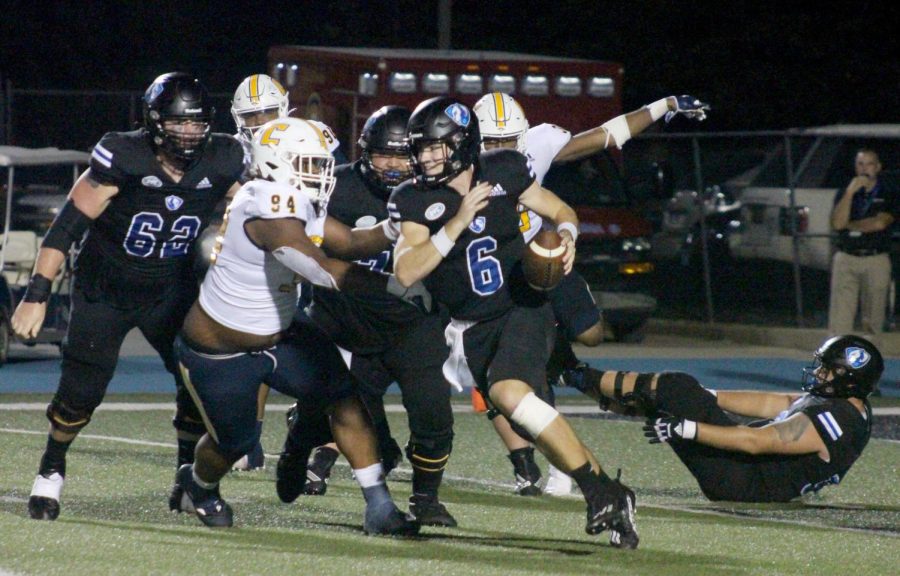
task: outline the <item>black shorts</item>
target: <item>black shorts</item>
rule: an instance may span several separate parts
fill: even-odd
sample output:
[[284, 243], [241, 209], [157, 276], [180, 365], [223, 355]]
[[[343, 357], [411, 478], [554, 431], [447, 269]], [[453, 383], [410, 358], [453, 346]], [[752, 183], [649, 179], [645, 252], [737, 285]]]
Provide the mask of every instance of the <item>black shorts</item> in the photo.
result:
[[551, 304], [556, 321], [568, 340], [573, 341], [581, 334], [599, 322], [601, 318], [601, 314], [591, 293], [587, 283], [580, 274], [573, 270], [570, 274], [564, 276], [560, 284], [548, 293], [548, 298]]
[[[773, 456], [758, 456], [710, 447], [691, 441], [673, 441], [669, 443], [676, 454], [694, 476], [705, 496], [711, 500], [759, 502], [784, 500], [777, 493], [776, 477], [768, 473], [772, 463], [783, 457]], [[680, 386], [668, 390], [662, 385], [657, 390], [657, 410], [680, 417], [720, 426], [735, 426], [739, 423], [725, 411], [718, 407], [715, 398], [700, 385]]]
[[539, 390], [546, 380], [546, 365], [555, 340], [555, 332], [552, 312], [548, 304], [537, 307], [515, 307], [498, 318], [478, 323], [465, 330], [463, 340], [466, 362], [479, 389], [486, 396], [491, 385], [502, 380], [518, 380], [528, 383], [534, 390]]

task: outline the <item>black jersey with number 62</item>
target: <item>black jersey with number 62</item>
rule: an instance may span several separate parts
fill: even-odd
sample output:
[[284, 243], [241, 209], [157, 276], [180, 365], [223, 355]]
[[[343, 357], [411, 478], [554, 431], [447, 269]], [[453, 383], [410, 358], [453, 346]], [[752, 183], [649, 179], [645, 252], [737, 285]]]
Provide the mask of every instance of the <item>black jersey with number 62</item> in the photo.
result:
[[[510, 289], [514, 271], [522, 257], [524, 243], [519, 227], [518, 198], [534, 181], [534, 175], [525, 157], [514, 150], [498, 149], [481, 153], [472, 182], [488, 182], [494, 185], [487, 206], [477, 214], [470, 225], [457, 240], [451, 251], [424, 282], [435, 298], [447, 306], [452, 317], [456, 319], [480, 321], [500, 316], [514, 305]], [[423, 188], [408, 180], [394, 191], [388, 205], [390, 217], [398, 222], [409, 221], [426, 226], [432, 235], [457, 213], [463, 197], [449, 187]]]
[[106, 133], [93, 150], [88, 177], [101, 184], [120, 189], [90, 228], [76, 262], [76, 273], [82, 286], [103, 292], [103, 297], [115, 301], [138, 301], [160, 296], [156, 288], [183, 276], [191, 267], [193, 242], [207, 225], [214, 209], [241, 175], [243, 167], [241, 145], [230, 135], [213, 133], [201, 157], [176, 184], [163, 169], [155, 154], [145, 129], [128, 132]]

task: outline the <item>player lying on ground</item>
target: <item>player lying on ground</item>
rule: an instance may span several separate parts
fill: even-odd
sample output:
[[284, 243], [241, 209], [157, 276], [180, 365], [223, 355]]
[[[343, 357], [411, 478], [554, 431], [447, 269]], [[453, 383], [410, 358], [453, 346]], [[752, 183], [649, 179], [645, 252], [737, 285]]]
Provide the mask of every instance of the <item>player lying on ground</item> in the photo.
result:
[[[582, 370], [581, 379], [573, 380], [584, 392], [598, 399], [602, 406], [621, 413], [650, 417], [643, 430], [652, 443], [668, 443], [697, 480], [708, 499], [753, 502], [784, 502], [841, 481], [861, 454], [870, 437], [873, 413], [867, 397], [875, 390], [884, 368], [883, 356], [871, 342], [859, 336], [839, 336], [828, 339], [814, 352], [814, 364], [804, 370], [803, 394], [716, 390], [705, 389], [689, 374], [677, 372], [647, 373]], [[734, 415], [761, 419], [747, 425], [739, 424]]]

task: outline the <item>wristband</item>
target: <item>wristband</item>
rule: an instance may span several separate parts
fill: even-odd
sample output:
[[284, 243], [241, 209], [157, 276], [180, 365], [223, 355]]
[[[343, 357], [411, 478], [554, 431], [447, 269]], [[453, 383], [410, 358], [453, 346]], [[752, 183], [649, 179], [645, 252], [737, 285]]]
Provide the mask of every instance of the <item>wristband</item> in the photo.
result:
[[400, 233], [399, 225], [394, 222], [390, 219], [385, 219], [382, 223], [382, 227], [384, 235], [388, 240], [394, 243], [399, 239]]
[[441, 255], [442, 257], [446, 257], [452, 249], [455, 244], [455, 241], [451, 240], [447, 234], [444, 226], [438, 232], [431, 236], [431, 241], [434, 246]]
[[625, 115], [620, 115], [612, 119], [601, 125], [607, 132], [607, 137], [605, 147], [608, 147], [609, 139], [610, 135], [614, 137], [618, 148], [621, 149], [624, 144], [631, 138], [631, 133]]
[[667, 100], [667, 98], [664, 98], [645, 106], [645, 107], [650, 113], [651, 117], [654, 122], [663, 117], [669, 110]]
[[564, 231], [569, 231], [571, 235], [574, 243], [575, 241], [576, 243], [579, 233], [577, 226], [573, 223], [569, 222], [563, 222], [558, 225], [556, 229], [559, 234]]
[[695, 440], [697, 436], [697, 422], [690, 420], [684, 419], [682, 423], [681, 437], [686, 440]]
[[31, 277], [23, 298], [23, 302], [34, 303], [44, 303], [48, 301], [50, 296], [52, 281], [40, 274], [34, 274]]

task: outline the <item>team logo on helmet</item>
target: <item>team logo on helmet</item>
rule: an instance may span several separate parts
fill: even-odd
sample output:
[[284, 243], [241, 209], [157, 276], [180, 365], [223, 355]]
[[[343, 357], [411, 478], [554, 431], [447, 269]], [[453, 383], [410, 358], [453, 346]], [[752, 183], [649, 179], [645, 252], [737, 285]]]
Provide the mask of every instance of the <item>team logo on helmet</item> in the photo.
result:
[[174, 195], [170, 195], [165, 198], [165, 204], [167, 208], [171, 211], [177, 210], [183, 205], [184, 201], [183, 199], [179, 197]]
[[469, 228], [473, 233], [481, 233], [485, 229], [486, 219], [484, 216], [478, 216], [470, 223]]
[[857, 369], [867, 365], [871, 358], [871, 355], [864, 349], [857, 347], [848, 347], [845, 351], [845, 357], [848, 363], [852, 368]]
[[146, 96], [146, 102], [151, 103], [162, 93], [164, 89], [164, 85], [160, 82], [155, 82], [150, 88]]
[[459, 103], [453, 103], [445, 109], [444, 113], [456, 124], [462, 127], [467, 127], [469, 124], [471, 119], [470, 112], [466, 107]]

